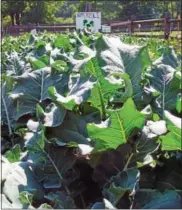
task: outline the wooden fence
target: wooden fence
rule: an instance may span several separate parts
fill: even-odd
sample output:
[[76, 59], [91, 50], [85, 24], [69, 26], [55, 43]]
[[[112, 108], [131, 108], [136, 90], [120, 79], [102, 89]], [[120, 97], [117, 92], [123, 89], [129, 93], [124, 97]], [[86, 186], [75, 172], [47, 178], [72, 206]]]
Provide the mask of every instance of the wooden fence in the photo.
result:
[[[174, 30], [180, 32], [181, 30], [181, 17], [180, 19], [179, 15], [177, 19], [171, 19], [169, 13], [166, 13], [164, 18], [157, 19], [143, 20], [136, 20], [136, 17], [132, 15], [129, 21], [108, 22], [105, 24], [110, 25], [111, 29], [111, 33], [120, 32], [124, 32], [131, 35], [135, 33], [136, 32], [144, 32], [159, 31], [163, 31], [163, 38], [168, 39], [172, 30]], [[72, 24], [66, 24], [62, 25], [58, 24], [48, 25], [37, 25], [29, 24], [31, 25], [10, 26], [4, 30], [2, 36], [4, 33], [17, 36], [23, 33], [29, 32], [33, 29], [35, 29], [38, 31], [43, 31], [45, 30], [51, 32], [64, 32], [68, 30], [72, 30], [76, 29], [76, 26]]]
[[123, 22], [112, 23], [110, 24], [112, 33], [113, 32], [125, 32], [129, 34], [133, 34], [136, 32], [150, 32], [163, 31], [163, 37], [166, 39], [168, 39], [170, 35], [171, 31], [176, 31], [180, 32], [181, 30], [181, 19], [179, 15], [178, 18], [174, 19], [171, 19], [169, 13], [166, 13], [164, 18], [157, 19], [143, 20], [135, 20], [135, 16], [132, 16], [130, 20]]
[[17, 26], [19, 25], [11, 26], [7, 27], [4, 32], [4, 33], [9, 34], [13, 36], [17, 36], [22, 34], [25, 33], [29, 32], [34, 29], [36, 29], [38, 31], [43, 31], [45, 30], [51, 32], [65, 32], [67, 30], [71, 30], [76, 29], [76, 26], [74, 25], [69, 24], [67, 25], [60, 25], [56, 24], [52, 25], [40, 25], [31, 24], [27, 25], [23, 25]]

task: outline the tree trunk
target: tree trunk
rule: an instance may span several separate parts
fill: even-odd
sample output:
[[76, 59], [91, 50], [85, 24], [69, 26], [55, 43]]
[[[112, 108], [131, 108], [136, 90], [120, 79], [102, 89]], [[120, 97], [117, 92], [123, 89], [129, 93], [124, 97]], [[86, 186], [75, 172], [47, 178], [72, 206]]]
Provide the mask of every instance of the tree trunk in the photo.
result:
[[16, 25], [14, 23], [14, 13], [10, 13], [11, 20], [12, 26]]
[[16, 24], [16, 25], [20, 25], [20, 15], [21, 14], [17, 13], [15, 14]]

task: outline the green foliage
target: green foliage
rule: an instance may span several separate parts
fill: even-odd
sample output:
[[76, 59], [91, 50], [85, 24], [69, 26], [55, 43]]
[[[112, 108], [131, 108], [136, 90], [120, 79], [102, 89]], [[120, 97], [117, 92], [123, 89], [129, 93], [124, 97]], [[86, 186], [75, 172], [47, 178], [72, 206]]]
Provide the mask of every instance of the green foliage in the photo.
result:
[[18, 162], [20, 159], [21, 151], [20, 146], [21, 145], [17, 144], [11, 149], [13, 150], [10, 150], [5, 153], [5, 157], [7, 158], [9, 162], [13, 163], [14, 162]]
[[60, 191], [60, 192], [53, 193], [49, 193], [46, 197], [46, 198], [54, 203], [54, 208], [56, 209], [60, 208], [58, 209], [74, 209], [75, 207], [74, 203], [72, 201], [69, 196], [65, 194], [66, 193]]
[[[5, 37], [2, 41], [2, 69], [3, 75], [1, 83], [2, 91], [2, 108], [1, 118], [2, 128], [2, 170], [3, 174], [2, 197], [3, 207], [10, 208], [57, 208], [61, 209], [72, 208], [113, 208], [124, 208], [128, 209], [139, 208], [181, 208], [181, 160], [182, 156], [181, 137], [181, 83], [180, 61], [174, 50], [164, 42], [152, 40], [140, 40], [130, 37], [110, 37], [99, 34], [69, 33], [65, 34], [37, 33], [33, 32], [19, 37]], [[39, 3], [32, 1], [32, 5]], [[38, 2], [45, 6], [43, 2]]]
[[162, 150], [182, 150], [182, 146], [181, 133], [181, 128], [177, 127], [173, 124], [169, 122], [168, 123], [168, 131], [169, 131], [165, 136], [161, 136], [162, 144]]
[[62, 48], [64, 51], [68, 51], [72, 49], [70, 49], [71, 47], [71, 45], [69, 39], [66, 35], [58, 35], [60, 36], [56, 36], [58, 37], [56, 38], [54, 43], [55, 47], [59, 48], [58, 49]]
[[[51, 1], [16, 1], [2, 0], [2, 7], [3, 25], [10, 22], [10, 15], [12, 12], [22, 14], [20, 19], [21, 23], [43, 23], [41, 24], [50, 23], [63, 23], [61, 24], [74, 23], [75, 19], [76, 12], [85, 12], [87, 1]], [[92, 0], [88, 2], [91, 4], [91, 10], [94, 11], [101, 12], [103, 20], [109, 21], [121, 19], [126, 20], [130, 19], [132, 15], [136, 15], [137, 19], [144, 19], [159, 18], [164, 15], [164, 12], [168, 11], [172, 13], [172, 18], [174, 18], [180, 13], [181, 3], [180, 1], [171, 1], [165, 2], [156, 1], [155, 4], [149, 1], [139, 2], [141, 1], [124, 1], [124, 2], [116, 0], [117, 1], [97, 1]], [[9, 20], [7, 19], [9, 15]]]
[[136, 190], [137, 186], [138, 188], [138, 184], [140, 177], [140, 172], [136, 169], [130, 169], [121, 172], [114, 176], [108, 181], [110, 182], [110, 186], [109, 187], [104, 189], [103, 193], [106, 198], [112, 203], [113, 203], [115, 207], [120, 200], [122, 196], [123, 197], [125, 193], [131, 193]]
[[108, 82], [104, 76], [100, 67], [97, 59], [96, 58], [92, 58], [84, 67], [84, 74], [91, 74], [95, 76], [98, 79], [95, 87], [92, 89], [90, 101], [92, 104], [94, 106], [100, 110], [101, 112], [101, 117], [104, 121], [106, 118], [106, 109], [107, 101], [109, 97], [109, 95], [113, 94], [113, 92], [119, 88], [119, 85], [113, 84], [112, 85], [109, 81]]
[[21, 14], [22, 17], [21, 22], [24, 23], [47, 23], [54, 22], [56, 19], [56, 13], [59, 9], [64, 3], [64, 1], [57, 2], [51, 1], [53, 2], [39, 1], [7, 1], [3, 0], [3, 16], [6, 17], [6, 16], [11, 14], [12, 13], [16, 14]]
[[136, 201], [134, 205], [134, 208], [150, 209], [157, 208], [163, 209], [166, 208], [180, 208], [181, 205], [180, 204], [181, 200], [179, 195], [174, 191], [170, 190], [166, 190], [166, 191], [162, 193], [156, 190], [150, 191], [145, 190], [136, 194]]
[[20, 193], [19, 198], [21, 203], [24, 204], [31, 204], [31, 203], [33, 199], [33, 195], [32, 194], [25, 191], [24, 191]]
[[[143, 127], [145, 118], [141, 113], [136, 110], [133, 100], [129, 98], [120, 110], [111, 111], [107, 111], [110, 117], [110, 121], [111, 119], [110, 125], [104, 128], [104, 126], [99, 128], [97, 125], [88, 125], [88, 131], [89, 135], [96, 143], [95, 147], [94, 152], [99, 152], [104, 151], [110, 149], [115, 149], [121, 144], [126, 143], [128, 138], [131, 134], [134, 129], [137, 128], [139, 129]], [[113, 135], [114, 132], [114, 137]]]

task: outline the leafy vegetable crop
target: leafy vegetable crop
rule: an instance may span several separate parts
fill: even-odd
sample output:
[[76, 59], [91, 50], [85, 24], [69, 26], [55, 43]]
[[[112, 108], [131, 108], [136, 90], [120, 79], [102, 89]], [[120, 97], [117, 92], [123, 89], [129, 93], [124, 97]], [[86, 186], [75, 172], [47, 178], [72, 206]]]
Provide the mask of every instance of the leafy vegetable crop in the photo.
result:
[[83, 32], [78, 33], [74, 32], [66, 35], [43, 33], [38, 34], [32, 33], [17, 38], [9, 37], [4, 38], [2, 42], [1, 118], [2, 136], [1, 147], [2, 159], [2, 208], [69, 209], [79, 208], [104, 209], [112, 208], [139, 209], [182, 209], [182, 151], [181, 128], [181, 85], [180, 56], [175, 54], [174, 49], [161, 42], [154, 46], [153, 40], [143, 41], [136, 44], [123, 38], [105, 36], [101, 34], [87, 34]]

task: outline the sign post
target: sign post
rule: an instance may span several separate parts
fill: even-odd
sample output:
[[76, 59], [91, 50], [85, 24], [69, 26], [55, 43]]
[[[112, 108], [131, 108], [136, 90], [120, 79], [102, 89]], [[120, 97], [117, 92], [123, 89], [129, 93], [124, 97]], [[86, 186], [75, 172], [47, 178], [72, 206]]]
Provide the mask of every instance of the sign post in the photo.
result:
[[77, 31], [79, 28], [80, 30], [87, 29], [87, 31], [94, 32], [98, 32], [101, 28], [101, 13], [99, 12], [78, 12], [76, 15], [76, 27]]
[[111, 33], [111, 26], [106, 25], [102, 25], [102, 32], [105, 33]]
[[168, 12], [165, 13], [164, 22], [164, 38], [167, 39], [168, 39], [170, 35], [171, 25], [170, 18], [171, 20], [171, 14]]

